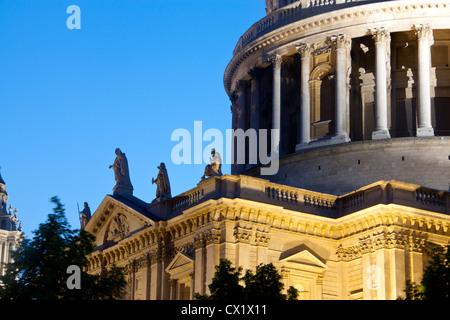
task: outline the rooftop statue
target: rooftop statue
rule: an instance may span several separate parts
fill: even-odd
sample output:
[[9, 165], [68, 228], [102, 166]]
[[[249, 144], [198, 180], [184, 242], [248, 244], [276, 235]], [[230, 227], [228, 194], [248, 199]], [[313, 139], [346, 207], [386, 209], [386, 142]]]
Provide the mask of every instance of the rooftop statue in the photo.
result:
[[110, 165], [109, 168], [113, 168], [115, 177], [116, 185], [113, 190], [115, 194], [132, 194], [133, 189], [130, 178], [128, 164], [126, 156], [118, 147], [115, 151], [116, 154], [116, 158], [113, 165]]
[[274, 11], [278, 9], [278, 0], [265, 0], [266, 6], [266, 14], [269, 14]]
[[158, 199], [170, 199], [171, 197], [171, 191], [170, 184], [167, 171], [165, 164], [163, 162], [157, 168], [160, 170], [156, 179], [152, 178], [152, 184], [156, 183], [157, 184], [156, 197]]
[[91, 217], [91, 212], [89, 206], [87, 202], [84, 202], [84, 208], [81, 212], [80, 210], [80, 224], [81, 224], [80, 228], [83, 229], [85, 228]]
[[210, 164], [205, 167], [204, 175], [202, 176], [201, 181], [205, 180], [205, 177], [222, 176], [222, 170], [221, 172], [222, 163], [222, 159], [219, 153], [214, 151], [216, 150], [212, 148], [211, 152], [212, 158], [210, 158]]

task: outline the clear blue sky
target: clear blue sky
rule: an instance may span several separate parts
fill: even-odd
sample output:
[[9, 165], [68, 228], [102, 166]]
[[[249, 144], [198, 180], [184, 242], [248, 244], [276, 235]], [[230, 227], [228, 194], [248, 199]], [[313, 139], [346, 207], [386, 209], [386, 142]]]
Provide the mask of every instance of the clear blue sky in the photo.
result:
[[[1, 123], [0, 166], [10, 199], [7, 203], [17, 207], [25, 234], [29, 237], [52, 211], [51, 196], [58, 196], [65, 205], [67, 215], [73, 229], [79, 228], [77, 205], [87, 201], [93, 213], [107, 194], [111, 194], [115, 184], [113, 171], [107, 167], [115, 160], [114, 149], [119, 146], [127, 156], [135, 195], [148, 203], [155, 198], [156, 186], [151, 184], [151, 179], [157, 175], [157, 164], [166, 162], [174, 196], [195, 187], [203, 173], [204, 165], [174, 165], [171, 161], [171, 150], [177, 143], [170, 140], [174, 129], [183, 128], [193, 132], [194, 121], [203, 121], [203, 129], [216, 128], [224, 131], [231, 126], [230, 102], [223, 87], [223, 75], [239, 37], [254, 23], [266, 15], [264, 0], [31, 0], [0, 0], [0, 115]], [[66, 25], [68, 5], [78, 5], [81, 10], [81, 30], [69, 30]], [[224, 173], [229, 173], [229, 166], [225, 166]]]

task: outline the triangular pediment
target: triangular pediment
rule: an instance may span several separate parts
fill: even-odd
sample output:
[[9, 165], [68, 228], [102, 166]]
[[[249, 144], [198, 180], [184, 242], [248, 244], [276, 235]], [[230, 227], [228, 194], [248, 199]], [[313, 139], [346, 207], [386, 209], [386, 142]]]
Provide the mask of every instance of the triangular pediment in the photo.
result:
[[166, 269], [166, 271], [170, 273], [170, 271], [175, 269], [184, 267], [187, 265], [192, 264], [194, 260], [186, 255], [180, 252], [178, 253], [177, 253], [173, 260], [171, 262]]
[[102, 246], [105, 247], [105, 243], [110, 243], [117, 242], [131, 235], [135, 232], [154, 225], [159, 220], [150, 213], [145, 211], [145, 203], [134, 197], [120, 197], [107, 195], [92, 216], [84, 229], [96, 237], [96, 247]]
[[176, 275], [180, 275], [188, 273], [192, 271], [193, 271], [194, 265], [194, 259], [180, 252], [176, 254], [174, 258], [171, 262], [166, 269], [166, 271], [170, 274], [172, 278], [178, 276]]
[[305, 249], [301, 251], [293, 254], [282, 259], [280, 262], [281, 263], [292, 265], [299, 265], [310, 266], [314, 267], [327, 268], [326, 264], [313, 253], [307, 249]]

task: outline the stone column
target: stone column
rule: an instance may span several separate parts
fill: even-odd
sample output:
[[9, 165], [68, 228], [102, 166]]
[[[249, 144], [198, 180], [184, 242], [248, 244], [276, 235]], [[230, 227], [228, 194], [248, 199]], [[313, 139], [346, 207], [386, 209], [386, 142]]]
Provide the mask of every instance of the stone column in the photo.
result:
[[237, 128], [243, 129], [245, 132], [246, 128], [246, 111], [247, 113], [246, 106], [246, 91], [248, 83], [248, 82], [243, 80], [239, 80], [236, 86], [236, 90], [238, 95], [237, 116]]
[[[259, 154], [259, 140], [260, 118], [260, 83], [261, 69], [255, 67], [248, 72], [251, 77], [251, 95], [250, 118], [250, 127], [256, 131], [257, 140], [256, 150], [257, 154]], [[247, 170], [258, 165], [256, 164], [252, 164], [247, 164]], [[250, 148], [245, 148], [248, 150]]]
[[282, 56], [276, 55], [272, 57], [271, 56], [270, 60], [273, 66], [273, 92], [272, 115], [271, 148], [271, 155], [278, 154], [280, 153], [280, 140], [281, 118], [281, 74]]
[[171, 289], [170, 298], [170, 300], [178, 300], [177, 297], [177, 279], [170, 279], [169, 281]]
[[255, 67], [248, 72], [251, 77], [251, 97], [250, 118], [251, 123], [250, 127], [256, 130], [260, 130], [260, 81], [261, 69]]
[[339, 140], [335, 142], [346, 142], [350, 141], [349, 135], [347, 131], [347, 123], [348, 105], [347, 100], [348, 91], [347, 89], [348, 81], [347, 77], [348, 71], [347, 59], [350, 51], [351, 40], [343, 35], [333, 36], [331, 39], [336, 48], [336, 62], [335, 71], [336, 99], [335, 135], [332, 139]]
[[433, 32], [430, 26], [426, 25], [418, 25], [414, 26], [417, 38], [418, 46], [418, 97], [417, 101], [418, 109], [418, 122], [417, 135], [418, 137], [429, 136], [434, 136], [434, 132], [431, 121], [431, 84], [430, 80], [431, 60], [431, 56], [430, 47], [433, 43]]
[[[238, 96], [235, 90], [231, 92], [230, 97], [229, 97], [232, 104], [231, 106], [232, 118], [232, 128], [233, 130], [237, 129], [237, 113], [238, 115], [237, 108]], [[232, 161], [231, 170], [231, 174], [236, 174], [237, 168], [235, 159], [231, 159]], [[236, 145], [233, 140], [232, 143], [232, 148], [234, 156], [236, 155]]]
[[[246, 131], [247, 127], [246, 121], [247, 105], [246, 107], [247, 95], [246, 93], [248, 85], [248, 81], [240, 80], [237, 84], [236, 88], [238, 95], [237, 118], [237, 128]], [[234, 157], [235, 157], [234, 163], [236, 163], [236, 169], [238, 174], [244, 172], [246, 167], [245, 163], [237, 163], [237, 160], [241, 157], [237, 153], [239, 148], [235, 149]], [[245, 153], [246, 148], [245, 147], [242, 151]], [[246, 159], [245, 154], [243, 159]], [[234, 145], [234, 138], [233, 143]]]
[[311, 47], [307, 44], [303, 44], [297, 49], [300, 54], [301, 58], [301, 83], [300, 87], [301, 91], [300, 128], [300, 138], [296, 147], [296, 151], [300, 150], [308, 144], [311, 140], [311, 118], [310, 111], [311, 113], [310, 98], [310, 86], [309, 88], [310, 71]]
[[378, 29], [373, 32], [373, 38], [375, 42], [375, 128], [372, 134], [372, 138], [373, 140], [390, 138], [390, 134], [388, 129], [388, 125], [387, 82], [387, 75], [386, 64], [390, 62], [387, 61], [387, 53], [386, 49], [387, 43], [390, 43], [390, 35], [388, 31], [384, 29]]

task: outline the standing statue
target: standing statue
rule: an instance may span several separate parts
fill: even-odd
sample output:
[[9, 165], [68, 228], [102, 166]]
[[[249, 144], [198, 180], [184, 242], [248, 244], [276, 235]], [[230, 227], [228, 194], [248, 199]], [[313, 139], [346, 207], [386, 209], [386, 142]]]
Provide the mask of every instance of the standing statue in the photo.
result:
[[115, 152], [116, 158], [113, 165], [110, 165], [109, 168], [113, 168], [115, 177], [116, 185], [113, 190], [115, 194], [132, 194], [133, 189], [130, 178], [129, 173], [128, 163], [124, 152], [123, 154], [120, 149], [116, 148]]
[[222, 161], [221, 157], [219, 153], [215, 152], [215, 149], [212, 149], [211, 152], [212, 158], [210, 158], [210, 164], [205, 167], [204, 175], [202, 176], [201, 181], [205, 180], [205, 177], [222, 176], [221, 168], [222, 166]]
[[84, 208], [81, 212], [80, 210], [80, 224], [81, 224], [80, 228], [83, 229], [85, 228], [91, 217], [91, 212], [89, 206], [87, 202], [84, 202]]
[[157, 183], [156, 198], [163, 199], [170, 199], [171, 197], [171, 191], [170, 184], [166, 167], [164, 163], [162, 162], [157, 168], [160, 170], [156, 179], [152, 178], [152, 184]]

